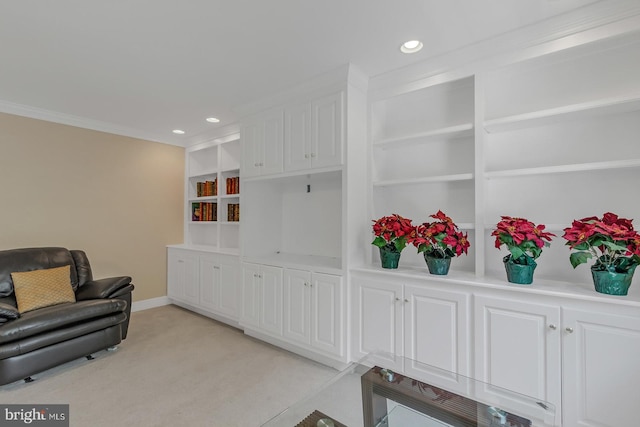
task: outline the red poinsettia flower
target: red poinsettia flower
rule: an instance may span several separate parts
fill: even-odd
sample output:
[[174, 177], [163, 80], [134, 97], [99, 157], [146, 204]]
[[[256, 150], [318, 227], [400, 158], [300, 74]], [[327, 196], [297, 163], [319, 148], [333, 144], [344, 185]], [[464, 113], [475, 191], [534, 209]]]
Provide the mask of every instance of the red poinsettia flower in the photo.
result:
[[426, 222], [415, 227], [415, 233], [409, 240], [418, 250], [419, 253], [424, 252], [428, 255], [438, 258], [448, 258], [462, 255], [462, 253], [466, 254], [470, 246], [467, 233], [460, 232], [457, 225], [452, 220], [440, 210], [435, 214], [429, 216], [437, 220], [430, 223]]
[[392, 250], [399, 252], [403, 250], [407, 243], [407, 238], [411, 237], [416, 233], [411, 220], [396, 214], [392, 214], [373, 221], [374, 223], [372, 227], [375, 237], [373, 244], [379, 247], [387, 247]]
[[577, 251], [570, 255], [570, 262], [574, 268], [592, 258], [597, 259], [594, 268], [601, 270], [607, 270], [615, 272], [626, 272], [640, 263], [640, 235], [634, 230], [631, 219], [622, 218], [612, 212], [607, 212], [600, 218], [594, 216], [572, 221], [572, 227], [565, 228], [563, 237], [570, 248]]
[[545, 224], [536, 225], [527, 219], [507, 216], [503, 216], [491, 235], [495, 237], [495, 247], [499, 248], [503, 245], [507, 246], [515, 263], [527, 264], [527, 261], [521, 257], [529, 257], [536, 260], [541, 254], [543, 247], [548, 246], [554, 234], [545, 231]]

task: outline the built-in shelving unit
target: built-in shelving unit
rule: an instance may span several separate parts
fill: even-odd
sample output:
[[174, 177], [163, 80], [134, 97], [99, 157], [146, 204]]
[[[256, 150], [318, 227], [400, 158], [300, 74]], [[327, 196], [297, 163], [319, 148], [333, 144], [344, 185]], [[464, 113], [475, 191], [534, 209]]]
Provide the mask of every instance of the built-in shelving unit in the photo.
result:
[[[440, 209], [469, 231], [473, 254], [455, 259], [451, 268], [489, 277], [505, 278], [501, 258], [507, 253], [495, 249], [491, 232], [502, 215], [525, 217], [538, 224], [542, 223], [558, 237], [544, 251], [535, 275], [541, 279], [580, 282], [590, 281], [588, 268], [573, 270], [568, 260], [569, 252], [561, 236], [572, 220], [612, 211], [629, 218], [640, 218], [640, 202], [625, 189], [640, 179], [640, 78], [640, 34], [629, 34], [565, 48], [549, 53], [487, 67], [470, 68], [468, 77], [460, 78], [460, 73], [425, 79], [425, 84], [400, 85], [398, 92], [388, 89], [370, 101], [371, 181], [372, 194], [371, 219], [396, 212], [419, 223], [429, 220], [428, 216]], [[425, 266], [413, 248], [406, 248], [399, 262], [406, 267]], [[372, 247], [371, 263], [378, 264], [376, 248]]]
[[[238, 133], [187, 148], [186, 156], [186, 169], [187, 177], [186, 181], [185, 226], [185, 246], [231, 254], [239, 254], [239, 215], [235, 211], [239, 211], [240, 199], [239, 185], [240, 173], [241, 149]], [[198, 194], [198, 184], [209, 181], [210, 191], [204, 196]], [[234, 180], [238, 183], [232, 188], [227, 185], [227, 180]], [[235, 192], [228, 193], [229, 189]]]
[[[527, 217], [533, 222], [546, 224], [557, 236], [539, 259], [536, 278], [590, 284], [589, 268], [573, 269], [568, 261], [570, 253], [562, 238], [563, 228], [570, 226], [572, 220], [590, 216], [599, 216], [608, 210], [629, 218], [638, 218], [640, 204], [636, 197], [626, 197], [623, 189], [640, 178], [640, 148], [637, 142], [640, 126], [640, 35], [631, 34], [622, 38], [600, 41], [506, 65], [485, 73], [484, 134], [482, 150], [484, 155], [483, 188], [485, 223], [498, 219], [501, 214]], [[499, 277], [505, 273], [499, 260], [502, 254], [494, 249], [489, 227], [485, 232], [485, 249], [484, 274]]]
[[[370, 108], [371, 113], [373, 213], [371, 219], [395, 213], [413, 219], [416, 224], [428, 221], [430, 215], [441, 209], [472, 234], [475, 232], [474, 201], [475, 175], [474, 170], [474, 77], [469, 77], [386, 98], [372, 101]], [[413, 248], [406, 248], [406, 254], [401, 259], [402, 265], [419, 265], [424, 262]], [[473, 254], [464, 264], [463, 269], [474, 271]], [[373, 247], [373, 259], [378, 259]]]

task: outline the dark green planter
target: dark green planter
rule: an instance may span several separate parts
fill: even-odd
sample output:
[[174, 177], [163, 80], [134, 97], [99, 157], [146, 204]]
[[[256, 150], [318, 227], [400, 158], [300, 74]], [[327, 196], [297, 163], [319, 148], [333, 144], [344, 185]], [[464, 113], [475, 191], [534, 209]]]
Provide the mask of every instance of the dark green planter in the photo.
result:
[[595, 270], [592, 265], [591, 271], [596, 291], [604, 294], [622, 296], [627, 295], [633, 276], [635, 266], [625, 273], [612, 272], [605, 270]]
[[400, 257], [401, 253], [396, 250], [391, 250], [386, 247], [380, 247], [380, 257], [382, 268], [393, 269], [397, 269], [398, 267]]
[[451, 258], [437, 258], [430, 256], [425, 253], [424, 258], [426, 262], [430, 274], [435, 275], [447, 275], [450, 267], [451, 262]]
[[527, 285], [533, 282], [534, 271], [537, 265], [533, 258], [527, 257], [527, 264], [525, 265], [513, 263], [511, 255], [508, 255], [503, 258], [508, 281], [512, 283]]

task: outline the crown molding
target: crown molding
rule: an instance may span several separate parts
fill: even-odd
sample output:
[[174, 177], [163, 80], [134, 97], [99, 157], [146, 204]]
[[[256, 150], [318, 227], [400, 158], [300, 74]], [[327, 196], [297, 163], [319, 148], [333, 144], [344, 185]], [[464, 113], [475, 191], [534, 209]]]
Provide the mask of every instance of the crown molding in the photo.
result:
[[25, 117], [71, 126], [128, 137], [155, 142], [184, 147], [184, 143], [167, 139], [156, 134], [144, 132], [137, 129], [119, 126], [111, 123], [101, 121], [78, 116], [61, 113], [35, 107], [0, 100], [0, 112]]
[[494, 67], [572, 47], [602, 39], [640, 30], [640, 2], [633, 0], [608, 1], [602, 0], [598, 2], [537, 23], [468, 45], [456, 50], [370, 78], [369, 85], [371, 99], [379, 99], [443, 82], [470, 76], [489, 67]]

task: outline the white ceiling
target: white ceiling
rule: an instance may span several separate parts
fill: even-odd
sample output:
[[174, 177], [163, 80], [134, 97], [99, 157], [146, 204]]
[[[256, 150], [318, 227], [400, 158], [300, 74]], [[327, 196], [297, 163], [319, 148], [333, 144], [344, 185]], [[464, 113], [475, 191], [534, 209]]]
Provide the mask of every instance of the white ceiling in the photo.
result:
[[[236, 108], [274, 94], [350, 62], [371, 77], [502, 34], [593, 3], [598, 0], [222, 0], [22, 0], [18, 1], [0, 0], [0, 107], [0, 111], [26, 111], [44, 113], [87, 121], [87, 127], [111, 129], [117, 133], [185, 146], [196, 135], [211, 132], [213, 128], [237, 121]], [[399, 45], [409, 39], [421, 39], [425, 45], [422, 51], [412, 56], [399, 53]], [[203, 120], [211, 115], [223, 120], [217, 126]], [[171, 129], [185, 129], [185, 136], [172, 135]]]

